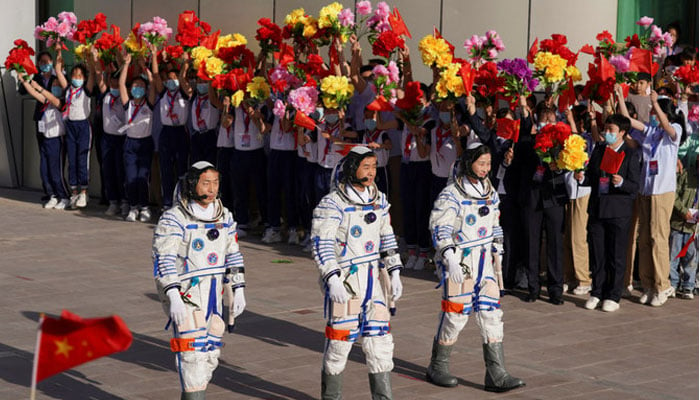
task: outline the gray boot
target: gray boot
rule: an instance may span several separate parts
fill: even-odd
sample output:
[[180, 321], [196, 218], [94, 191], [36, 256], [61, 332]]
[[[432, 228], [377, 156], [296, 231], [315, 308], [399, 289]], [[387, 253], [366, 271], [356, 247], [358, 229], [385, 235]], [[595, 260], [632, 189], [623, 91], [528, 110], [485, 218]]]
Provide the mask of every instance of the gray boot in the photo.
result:
[[188, 392], [182, 392], [181, 399], [182, 400], [205, 400], [205, 395], [206, 391], [202, 390], [204, 391]]
[[321, 398], [323, 400], [341, 400], [342, 396], [342, 373], [337, 375], [329, 375], [322, 371], [322, 376], [321, 391], [322, 389]]
[[390, 372], [382, 372], [380, 373], [368, 374], [369, 378], [372, 400], [392, 400], [392, 392], [390, 376]]
[[513, 377], [507, 372], [505, 368], [503, 348], [502, 342], [483, 344], [483, 351], [486, 368], [485, 382], [484, 386], [486, 391], [495, 392], [505, 392], [525, 385], [525, 382], [518, 378]]
[[449, 373], [449, 360], [453, 345], [441, 345], [436, 341], [434, 340], [432, 350], [431, 361], [426, 373], [427, 380], [439, 386], [448, 387], [455, 387], [458, 383], [457, 378], [453, 376]]

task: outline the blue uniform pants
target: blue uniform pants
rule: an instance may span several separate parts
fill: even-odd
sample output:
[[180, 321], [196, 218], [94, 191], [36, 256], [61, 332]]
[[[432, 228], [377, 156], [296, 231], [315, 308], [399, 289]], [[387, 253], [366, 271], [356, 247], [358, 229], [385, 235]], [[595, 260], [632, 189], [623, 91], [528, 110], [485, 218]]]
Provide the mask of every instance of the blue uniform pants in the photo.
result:
[[186, 130], [184, 126], [170, 126], [164, 125], [160, 134], [158, 143], [160, 167], [161, 185], [163, 204], [165, 208], [171, 207], [175, 186], [179, 177], [185, 174], [188, 168], [188, 138]]
[[133, 138], [126, 138], [124, 146], [124, 163], [126, 179], [127, 195], [128, 200], [131, 207], [146, 207], [149, 203], [149, 186], [150, 172], [154, 147], [153, 138], [149, 137], [137, 139]]
[[89, 177], [89, 162], [91, 142], [91, 128], [88, 120], [81, 120], [79, 121], [65, 120], [66, 136], [66, 146], [68, 158], [69, 184], [71, 190], [87, 189]]

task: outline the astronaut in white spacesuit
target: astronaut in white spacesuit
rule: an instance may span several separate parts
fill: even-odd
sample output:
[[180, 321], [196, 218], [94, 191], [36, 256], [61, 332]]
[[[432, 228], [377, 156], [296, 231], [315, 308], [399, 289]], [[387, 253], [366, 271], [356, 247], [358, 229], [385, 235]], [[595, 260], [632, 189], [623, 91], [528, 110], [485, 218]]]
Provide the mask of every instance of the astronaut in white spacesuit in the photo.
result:
[[[173, 325], [174, 337], [171, 341], [171, 349], [176, 355], [176, 365], [180, 378], [182, 390], [181, 400], [204, 399], [207, 385], [218, 364], [223, 334], [228, 324], [229, 332], [233, 327], [233, 318], [241, 314], [245, 308], [243, 259], [239, 249], [236, 226], [231, 213], [224, 207], [219, 199], [219, 173], [211, 163], [200, 161], [192, 165], [176, 190], [175, 206], [166, 211], [161, 217], [155, 230], [153, 244], [154, 279], [165, 311], [170, 318], [168, 326]], [[224, 303], [227, 303], [228, 313], [224, 314]]]
[[311, 234], [313, 245], [313, 255], [320, 272], [320, 283], [325, 295], [324, 311], [328, 319], [325, 332], [326, 340], [323, 359], [322, 380], [322, 399], [340, 399], [342, 395], [342, 375], [353, 343], [361, 337], [369, 373], [370, 387], [373, 399], [392, 399], [390, 372], [394, 366], [392, 358], [394, 346], [389, 323], [390, 315], [393, 311], [393, 303], [402, 295], [402, 286], [399, 275], [402, 266], [397, 243], [390, 223], [389, 206], [385, 195], [377, 190], [375, 183], [377, 157], [371, 150], [362, 146], [355, 146], [334, 170], [331, 192], [322, 199], [314, 211]]
[[443, 292], [438, 330], [433, 343], [431, 361], [426, 374], [429, 381], [440, 386], [453, 387], [457, 385], [457, 379], [449, 373], [449, 356], [460, 332], [466, 324], [469, 316], [473, 312], [483, 339], [484, 360], [486, 365], [485, 391], [503, 392], [525, 385], [522, 380], [510, 376], [505, 369], [502, 343], [503, 337], [503, 327], [499, 285], [501, 279], [499, 259], [503, 252], [503, 232], [499, 224], [498, 194], [487, 177], [492, 164], [489, 147], [478, 142], [470, 145], [453, 168], [452, 182], [439, 194], [430, 216], [430, 228], [442, 277], [441, 281]]

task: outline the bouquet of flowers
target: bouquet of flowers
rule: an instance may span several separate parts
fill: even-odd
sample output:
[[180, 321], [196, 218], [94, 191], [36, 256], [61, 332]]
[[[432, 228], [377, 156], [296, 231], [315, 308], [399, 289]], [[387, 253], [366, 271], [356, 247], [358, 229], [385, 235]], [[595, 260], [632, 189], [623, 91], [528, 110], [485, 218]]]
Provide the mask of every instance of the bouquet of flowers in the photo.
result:
[[443, 38], [439, 38], [434, 35], [426, 35], [419, 43], [419, 50], [424, 64], [429, 67], [435, 66], [439, 68], [444, 68], [453, 62], [453, 54], [451, 51], [449, 43]]
[[485, 62], [476, 72], [474, 83], [477, 86], [475, 96], [480, 100], [488, 104], [492, 104], [495, 102], [497, 95], [504, 92], [505, 79], [499, 75], [498, 71], [497, 64], [493, 62]]
[[78, 43], [86, 45], [92, 45], [94, 42], [97, 35], [102, 31], [107, 29], [106, 20], [106, 16], [100, 12], [91, 20], [83, 20], [78, 23], [77, 28], [73, 34], [72, 40]]
[[232, 103], [237, 107], [241, 102], [236, 102], [239, 98], [242, 102], [248, 83], [252, 81], [252, 71], [248, 72], [241, 68], [234, 68], [225, 73], [214, 76], [211, 83], [212, 87], [227, 96], [233, 94], [236, 98], [232, 97]]
[[264, 54], [268, 54], [274, 52], [279, 51], [282, 43], [282, 31], [280, 27], [267, 18], [260, 18], [257, 23], [261, 27], [257, 29], [255, 39], [258, 40], [260, 46]]
[[407, 82], [405, 89], [403, 98], [397, 100], [395, 106], [400, 109], [400, 117], [406, 122], [410, 124], [419, 126], [423, 124], [423, 101], [424, 93], [420, 86], [420, 82], [417, 81]]
[[552, 34], [550, 39], [543, 40], [539, 45], [539, 51], [537, 39], [535, 40], [528, 53], [528, 62], [534, 64], [535, 70], [534, 76], [538, 78], [539, 82], [548, 88], [553, 89], [553, 92], [558, 93], [567, 89], [566, 82], [570, 76], [573, 82], [581, 81], [582, 77], [580, 72], [575, 65], [578, 57], [577, 53], [574, 53], [566, 46], [567, 40], [566, 36], [558, 34]]
[[562, 122], [548, 125], [542, 128], [535, 138], [534, 148], [539, 158], [545, 163], [549, 163], [557, 159], [559, 153], [562, 149], [566, 140], [571, 134], [571, 129], [569, 125]]
[[105, 65], [112, 63], [117, 59], [117, 54], [121, 51], [124, 40], [120, 35], [120, 28], [115, 25], [111, 25], [111, 34], [107, 31], [103, 32], [100, 38], [95, 41], [94, 46], [98, 51], [101, 62]]
[[457, 63], [450, 64], [440, 72], [440, 77], [435, 88], [438, 101], [448, 100], [455, 101], [460, 97], [466, 94], [465, 90], [465, 86], [461, 76], [459, 74], [461, 64]]
[[276, 98], [283, 99], [285, 96], [291, 89], [299, 87], [304, 82], [294, 74], [290, 72], [287, 66], [277, 65], [268, 73], [272, 92], [273, 92]]
[[538, 79], [533, 77], [533, 71], [529, 68], [526, 59], [514, 58], [516, 59], [505, 59], [497, 63], [497, 68], [499, 72], [499, 76], [504, 80], [504, 94], [509, 100], [512, 105], [517, 102], [520, 96], [529, 96], [534, 90], [539, 83]]
[[331, 109], [338, 109], [346, 107], [348, 103], [349, 103], [354, 92], [354, 87], [350, 82], [348, 78], [344, 76], [329, 75], [321, 80], [320, 85], [322, 101], [325, 107]]
[[668, 31], [664, 33], [658, 26], [653, 25], [654, 19], [646, 16], [637, 21], [636, 24], [644, 28], [645, 32], [640, 36], [636, 34], [627, 37], [625, 40], [627, 48], [635, 47], [652, 51], [653, 55], [657, 57], [662, 55], [666, 47], [670, 47], [674, 43]]
[[264, 103], [270, 96], [270, 87], [267, 81], [264, 77], [257, 76], [252, 78], [251, 82], [246, 85], [246, 92], [248, 95], [251, 106], [256, 107], [259, 105]]
[[577, 134], [570, 134], [564, 141], [562, 150], [559, 153], [556, 159], [557, 168], [572, 171], [578, 171], [583, 170], [587, 163], [588, 159], [588, 155], [586, 151], [587, 144], [585, 139], [581, 136]]
[[65, 12], [65, 11], [58, 14], [58, 18], [51, 17], [43, 24], [35, 27], [34, 36], [36, 39], [46, 41], [47, 47], [52, 47], [56, 43], [61, 44], [62, 48], [67, 50], [65, 44], [65, 40], [72, 40], [76, 29], [77, 18], [73, 12]]
[[5, 67], [8, 71], [13, 70], [19, 73], [25, 73], [25, 80], [29, 81], [32, 75], [38, 73], [37, 69], [31, 58], [35, 53], [33, 49], [27, 44], [27, 42], [21, 39], [14, 40], [15, 47], [11, 49], [5, 63]]
[[190, 52], [191, 49], [198, 46], [199, 42], [209, 34], [211, 30], [211, 26], [207, 23], [199, 19], [195, 14], [195, 12], [190, 10], [184, 12], [179, 15], [178, 22], [177, 33], [175, 38], [185, 51]]
[[468, 55], [468, 60], [477, 68], [485, 61], [487, 62], [495, 60], [499, 52], [505, 50], [504, 44], [497, 32], [490, 30], [483, 36], [472, 35], [474, 36], [464, 41], [464, 47]]
[[610, 97], [614, 89], [616, 72], [611, 63], [607, 62], [604, 57], [599, 56], [595, 63], [589, 63], [588, 70], [589, 79], [586, 83], [582, 94], [583, 97], [591, 99], [599, 104], [605, 103]]
[[682, 90], [689, 86], [696, 85], [698, 84], [699, 78], [698, 64], [696, 60], [693, 64], [681, 66], [675, 70], [673, 75], [673, 79], [678, 82]]
[[140, 27], [140, 23], [136, 23], [136, 24], [131, 30], [129, 34], [123, 44], [126, 49], [128, 53], [135, 57], [144, 57], [148, 50], [148, 48], [144, 45], [142, 37], [138, 35], [138, 31]]
[[373, 54], [382, 57], [389, 59], [397, 50], [405, 48], [405, 41], [392, 30], [388, 30], [380, 33], [372, 42], [372, 50]]
[[289, 92], [289, 102], [294, 109], [298, 112], [304, 113], [306, 115], [312, 114], [316, 108], [319, 92], [315, 87], [309, 86], [303, 86], [298, 88], [294, 89]]
[[395, 103], [397, 94], [397, 90], [399, 82], [399, 70], [396, 62], [391, 60], [386, 67], [380, 64], [374, 67], [371, 74], [375, 77], [374, 81], [374, 85], [377, 90], [378, 96], [383, 97], [385, 101]]
[[167, 22], [165, 19], [155, 16], [152, 21], [140, 25], [137, 34], [144, 39], [155, 46], [158, 47], [171, 38], [172, 34], [172, 29], [167, 26]]
[[321, 8], [317, 22], [319, 31], [318, 40], [321, 45], [330, 43], [336, 37], [340, 38], [341, 42], [345, 43], [352, 32], [352, 27], [354, 24], [354, 14], [349, 8], [343, 9], [343, 6], [336, 1]]
[[289, 13], [285, 18], [285, 26], [283, 27], [282, 34], [283, 38], [287, 39], [291, 38], [294, 42], [302, 47], [305, 47], [309, 45], [309, 40], [315, 37], [318, 31], [318, 23], [315, 18], [306, 14], [303, 8], [298, 8]]

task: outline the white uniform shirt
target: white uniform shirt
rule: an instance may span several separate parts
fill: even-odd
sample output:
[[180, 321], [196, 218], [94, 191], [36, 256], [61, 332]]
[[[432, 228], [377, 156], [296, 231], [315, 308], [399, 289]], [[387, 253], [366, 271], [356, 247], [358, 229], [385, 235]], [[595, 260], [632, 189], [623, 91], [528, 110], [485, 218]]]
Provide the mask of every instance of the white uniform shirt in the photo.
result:
[[431, 168], [433, 175], [443, 178], [447, 178], [450, 174], [452, 165], [457, 157], [457, 149], [450, 128], [439, 124], [430, 131], [431, 139], [430, 154]]
[[264, 147], [263, 137], [256, 125], [243, 109], [240, 107], [235, 108], [234, 133], [234, 145], [236, 150], [245, 151], [250, 151], [259, 149]]
[[218, 131], [217, 142], [216, 146], [219, 148], [234, 148], [234, 136], [233, 132], [234, 128], [232, 124], [228, 129], [220, 125]]
[[45, 138], [54, 138], [62, 136], [65, 134], [65, 128], [61, 112], [54, 106], [46, 102], [46, 107], [38, 123], [38, 131], [42, 133]]
[[[304, 158], [309, 162], [313, 163], [317, 163], [318, 157], [318, 143], [311, 141], [305, 145], [300, 143], [297, 149], [297, 153], [299, 157]], [[304, 130], [304, 134], [308, 135], [310, 133], [308, 130]]]
[[153, 110], [146, 100], [139, 105], [134, 104], [134, 100], [130, 100], [126, 108], [127, 124], [122, 128], [126, 133], [127, 137], [135, 139], [145, 138], [151, 136], [152, 128]]
[[125, 110], [118, 95], [114, 97], [111, 93], [107, 93], [103, 98], [102, 103], [102, 116], [104, 133], [121, 136], [125, 134], [125, 131], [119, 132], [119, 130], [125, 123]]
[[190, 121], [191, 119], [193, 129], [197, 132], [205, 132], [216, 128], [219, 120], [219, 110], [212, 106], [207, 96], [196, 95], [192, 101], [190, 115]]
[[90, 97], [85, 92], [85, 88], [83, 87], [77, 89], [70, 85], [65, 95], [65, 112], [68, 120], [75, 121], [87, 120], [90, 114], [91, 107], [90, 106]]
[[295, 150], [296, 141], [295, 136], [297, 131], [296, 127], [293, 126], [290, 132], [284, 132], [281, 127], [279, 117], [275, 116], [273, 122], [271, 130], [270, 139], [270, 148], [274, 150], [287, 151], [291, 151]]
[[[682, 129], [680, 125], [674, 123], [672, 126], [676, 133], [676, 140], [671, 140], [670, 136], [659, 126], [655, 128], [647, 125], [643, 131], [632, 130], [630, 135], [642, 146], [643, 154], [643, 159], [642, 172], [640, 178], [641, 185], [640, 188], [640, 194], [645, 195], [654, 195], [667, 193], [676, 191], [676, 171], [677, 155], [680, 142]], [[652, 174], [656, 168], [657, 175]]]
[[159, 101], [159, 112], [162, 124], [165, 126], [182, 126], [186, 124], [187, 120], [187, 114], [188, 102], [184, 97], [181, 90], [174, 91], [174, 94], [166, 90], [163, 93]]
[[428, 161], [430, 158], [430, 153], [424, 157], [420, 157], [417, 147], [416, 137], [409, 131], [407, 126], [404, 127], [401, 138], [402, 155], [403, 159], [412, 162]]
[[[375, 142], [383, 146], [384, 141], [388, 139], [388, 135], [386, 131], [380, 130], [376, 130], [372, 132], [365, 131], [362, 143], [366, 145], [367, 144]], [[388, 163], [389, 151], [383, 148], [377, 149], [372, 149], [377, 157], [377, 168], [386, 167]]]
[[[343, 156], [336, 151], [342, 150], [342, 145], [334, 144], [323, 136], [322, 132], [328, 131], [332, 137], [339, 138], [340, 136], [340, 125], [344, 121], [340, 121], [328, 129], [325, 123], [319, 124], [319, 130], [317, 144], [318, 157], [317, 161], [320, 166], [324, 168], [334, 168]], [[350, 129], [350, 125], [346, 123], [345, 127]]]

